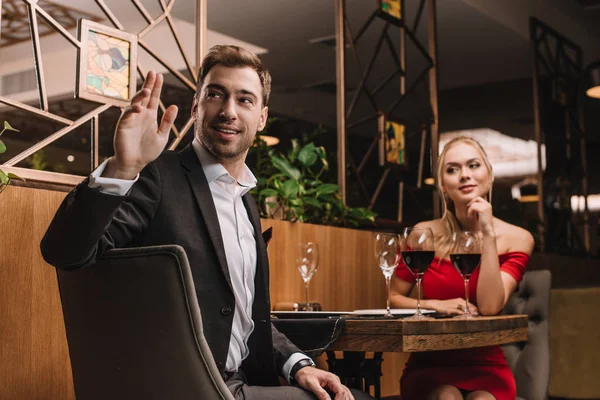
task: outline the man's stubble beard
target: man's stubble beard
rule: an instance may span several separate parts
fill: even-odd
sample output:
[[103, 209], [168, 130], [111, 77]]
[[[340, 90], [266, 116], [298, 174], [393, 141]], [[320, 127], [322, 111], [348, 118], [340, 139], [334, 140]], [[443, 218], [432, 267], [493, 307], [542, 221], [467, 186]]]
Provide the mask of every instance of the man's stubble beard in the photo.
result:
[[246, 134], [237, 142], [233, 148], [220, 142], [216, 136], [206, 135], [202, 132], [197, 131], [196, 134], [200, 142], [218, 161], [235, 162], [240, 160], [245, 161], [247, 153], [253, 142]]

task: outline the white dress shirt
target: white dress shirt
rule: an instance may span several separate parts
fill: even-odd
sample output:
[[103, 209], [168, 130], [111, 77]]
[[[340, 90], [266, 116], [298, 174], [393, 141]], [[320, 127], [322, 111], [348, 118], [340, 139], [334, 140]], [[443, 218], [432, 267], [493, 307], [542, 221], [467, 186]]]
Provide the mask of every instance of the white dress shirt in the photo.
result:
[[[226, 258], [235, 298], [235, 308], [231, 335], [225, 370], [234, 372], [238, 370], [242, 362], [249, 354], [247, 341], [254, 328], [252, 317], [252, 308], [255, 291], [254, 281], [257, 258], [255, 233], [242, 199], [243, 195], [256, 186], [256, 178], [245, 164], [238, 181], [232, 177], [222, 165], [195, 139], [191, 144], [201, 164], [208, 182], [216, 209], [223, 241]], [[108, 161], [108, 159], [91, 174], [89, 186], [100, 188], [103, 192], [120, 195], [126, 195], [140, 175], [132, 181], [101, 177]], [[283, 376], [290, 380], [289, 373], [295, 363], [308, 357], [301, 353], [294, 353], [286, 362], [282, 369]]]

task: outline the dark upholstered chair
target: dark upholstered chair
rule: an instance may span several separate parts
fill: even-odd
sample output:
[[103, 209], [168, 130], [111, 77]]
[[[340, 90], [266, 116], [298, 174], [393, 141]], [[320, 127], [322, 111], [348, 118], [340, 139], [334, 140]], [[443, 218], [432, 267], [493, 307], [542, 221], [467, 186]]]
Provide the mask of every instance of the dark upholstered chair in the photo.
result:
[[517, 388], [517, 400], [543, 400], [547, 399], [550, 375], [550, 351], [549, 328], [551, 274], [549, 270], [527, 271], [516, 292], [512, 294], [504, 309], [503, 314], [527, 314], [529, 318], [528, 341], [526, 342], [504, 345], [503, 349], [509, 364], [515, 376]]
[[124, 399], [233, 400], [216, 366], [204, 336], [200, 311], [186, 254], [180, 246], [169, 245], [140, 248], [110, 250], [93, 267], [67, 271], [58, 271], [59, 284], [77, 400]]

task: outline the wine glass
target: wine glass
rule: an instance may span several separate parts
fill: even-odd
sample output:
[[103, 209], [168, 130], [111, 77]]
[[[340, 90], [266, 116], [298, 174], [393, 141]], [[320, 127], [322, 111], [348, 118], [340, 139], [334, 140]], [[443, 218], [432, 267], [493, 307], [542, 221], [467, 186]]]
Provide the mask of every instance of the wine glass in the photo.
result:
[[408, 269], [416, 277], [417, 301], [417, 309], [415, 314], [407, 319], [414, 320], [424, 320], [433, 319], [422, 314], [420, 305], [421, 295], [421, 280], [424, 273], [432, 262], [435, 256], [435, 245], [433, 231], [429, 228], [423, 228], [410, 227], [405, 228], [401, 236], [401, 252], [403, 260]]
[[378, 264], [386, 280], [387, 297], [386, 308], [386, 312], [383, 317], [386, 318], [394, 318], [394, 317], [390, 310], [390, 290], [391, 278], [399, 260], [398, 245], [398, 235], [389, 233], [375, 233], [374, 238], [374, 253]]
[[319, 254], [318, 245], [313, 242], [302, 242], [297, 244], [296, 266], [300, 273], [305, 285], [306, 303], [305, 311], [313, 311], [313, 307], [309, 301], [308, 292], [309, 282], [317, 270], [319, 259]]
[[476, 312], [469, 310], [469, 279], [471, 275], [480, 263], [481, 257], [481, 244], [479, 236], [476, 232], [466, 231], [461, 231], [453, 234], [452, 241], [452, 246], [450, 258], [453, 265], [463, 277], [465, 289], [465, 313], [457, 317], [467, 318], [471, 318], [477, 315]]

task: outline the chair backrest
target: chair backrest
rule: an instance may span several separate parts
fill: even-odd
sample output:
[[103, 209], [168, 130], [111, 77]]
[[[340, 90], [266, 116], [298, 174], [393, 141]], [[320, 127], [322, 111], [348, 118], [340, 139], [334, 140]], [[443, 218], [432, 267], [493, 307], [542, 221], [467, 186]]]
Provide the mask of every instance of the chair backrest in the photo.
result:
[[550, 375], [550, 356], [549, 323], [551, 279], [550, 271], [546, 270], [526, 272], [515, 293], [511, 295], [504, 309], [503, 314], [526, 314], [529, 318], [529, 341], [505, 345], [503, 347], [504, 352], [515, 377], [517, 388], [517, 399], [524, 400], [543, 400], [547, 399]]
[[202, 321], [188, 260], [181, 246], [168, 245], [139, 248], [109, 250], [94, 266], [70, 271], [58, 270], [58, 278], [77, 400], [123, 399], [234, 400], [218, 370], [203, 334]]

